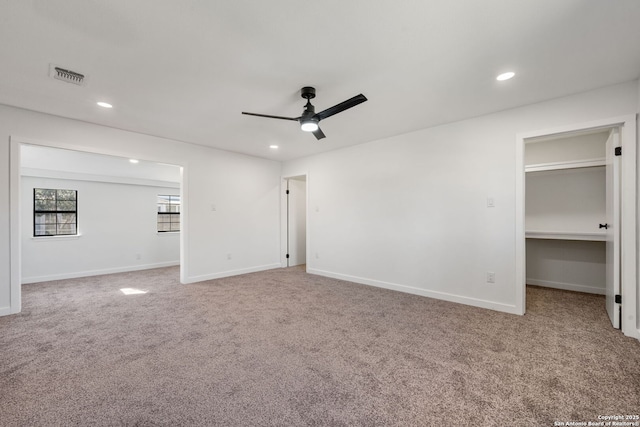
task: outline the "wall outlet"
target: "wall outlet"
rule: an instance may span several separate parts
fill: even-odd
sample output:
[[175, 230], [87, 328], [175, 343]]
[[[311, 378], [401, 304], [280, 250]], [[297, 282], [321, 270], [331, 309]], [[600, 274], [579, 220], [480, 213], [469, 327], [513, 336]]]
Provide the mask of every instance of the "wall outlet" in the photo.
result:
[[316, 257], [314, 258], [319, 259], [319, 255], [316, 251], [315, 256]]
[[232, 255], [233, 254], [229, 253], [227, 255], [227, 260], [231, 260], [232, 259]]
[[493, 197], [487, 197], [487, 207], [495, 207], [495, 201]]
[[141, 260], [142, 256], [141, 258], [141, 254], [137, 253], [139, 254], [136, 254], [136, 260]]
[[495, 273], [493, 272], [487, 272], [486, 275], [486, 282], [489, 283], [495, 283]]

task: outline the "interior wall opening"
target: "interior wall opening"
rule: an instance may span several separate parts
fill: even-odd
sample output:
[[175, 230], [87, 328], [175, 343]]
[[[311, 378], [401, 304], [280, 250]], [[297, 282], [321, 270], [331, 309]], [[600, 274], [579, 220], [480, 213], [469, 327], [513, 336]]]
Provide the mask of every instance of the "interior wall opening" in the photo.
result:
[[[181, 166], [26, 143], [19, 143], [19, 183], [17, 187], [19, 204], [19, 284], [23, 284], [169, 266], [180, 265], [181, 195]], [[68, 194], [74, 195], [73, 201], [57, 200], [54, 195]]]
[[286, 267], [304, 266], [306, 269], [307, 261], [307, 179], [306, 175], [298, 175], [300, 176], [289, 177], [285, 179], [286, 189], [286, 255]]
[[620, 294], [620, 164], [614, 149], [620, 146], [620, 128], [610, 127], [525, 140], [524, 149], [525, 179], [525, 235], [526, 239], [525, 280], [527, 286], [540, 286], [585, 293], [603, 295], [603, 309], [607, 310], [614, 327], [621, 328], [620, 304], [614, 296]]

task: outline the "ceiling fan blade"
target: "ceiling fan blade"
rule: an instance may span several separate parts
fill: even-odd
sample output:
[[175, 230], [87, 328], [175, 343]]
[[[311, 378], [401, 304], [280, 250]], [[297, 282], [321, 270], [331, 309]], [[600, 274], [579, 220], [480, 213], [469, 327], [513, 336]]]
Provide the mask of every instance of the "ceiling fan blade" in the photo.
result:
[[318, 120], [322, 120], [355, 106], [368, 100], [363, 94], [359, 94], [348, 100], [342, 102], [334, 106], [315, 114], [315, 116]]
[[326, 137], [322, 130], [319, 127], [317, 130], [312, 132], [313, 134], [316, 138], [318, 140], [322, 139]]
[[270, 118], [288, 120], [294, 121], [298, 121], [299, 119], [300, 118], [295, 118], [279, 116], [262, 114], [245, 112], [242, 112], [242, 114], [260, 117]]

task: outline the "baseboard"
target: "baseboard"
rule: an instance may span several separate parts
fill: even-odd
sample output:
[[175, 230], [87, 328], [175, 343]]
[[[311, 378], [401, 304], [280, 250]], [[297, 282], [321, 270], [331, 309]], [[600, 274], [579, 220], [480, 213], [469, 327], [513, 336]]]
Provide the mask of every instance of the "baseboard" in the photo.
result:
[[526, 284], [538, 286], [572, 291], [595, 294], [605, 295], [607, 289], [590, 286], [575, 284], [543, 280], [528, 278], [526, 280]]
[[179, 261], [172, 261], [167, 262], [139, 265], [105, 269], [84, 271], [52, 275], [28, 277], [22, 277], [21, 282], [23, 284], [44, 282], [58, 280], [62, 280], [76, 278], [102, 275], [127, 272], [174, 266], [180, 265]]
[[251, 267], [242, 269], [232, 270], [209, 274], [205, 275], [195, 276], [188, 276], [183, 283], [186, 284], [195, 283], [210, 280], [222, 278], [263, 271], [281, 268], [281, 263], [273, 263], [273, 264]]
[[4, 316], [8, 315], [13, 314], [11, 311], [11, 307], [9, 306], [5, 306], [7, 307], [0, 307], [0, 316]]
[[520, 314], [515, 305], [511, 305], [485, 300], [457, 295], [443, 292], [427, 290], [419, 288], [371, 279], [348, 275], [326, 271], [315, 269], [307, 268], [307, 273], [353, 282], [366, 285], [398, 291], [451, 302], [463, 304], [513, 314]]

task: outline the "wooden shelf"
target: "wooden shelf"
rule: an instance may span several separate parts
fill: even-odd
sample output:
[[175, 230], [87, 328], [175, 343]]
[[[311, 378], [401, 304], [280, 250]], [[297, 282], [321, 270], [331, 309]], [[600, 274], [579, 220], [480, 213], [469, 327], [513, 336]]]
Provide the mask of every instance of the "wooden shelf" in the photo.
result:
[[525, 168], [525, 172], [535, 172], [556, 170], [571, 169], [579, 168], [596, 167], [605, 166], [606, 162], [606, 158], [600, 158], [596, 159], [588, 159], [576, 161], [554, 162], [547, 163], [526, 165]]
[[596, 241], [606, 241], [606, 232], [584, 232], [562, 231], [525, 231], [525, 237], [528, 239], [541, 239], [564, 240]]

